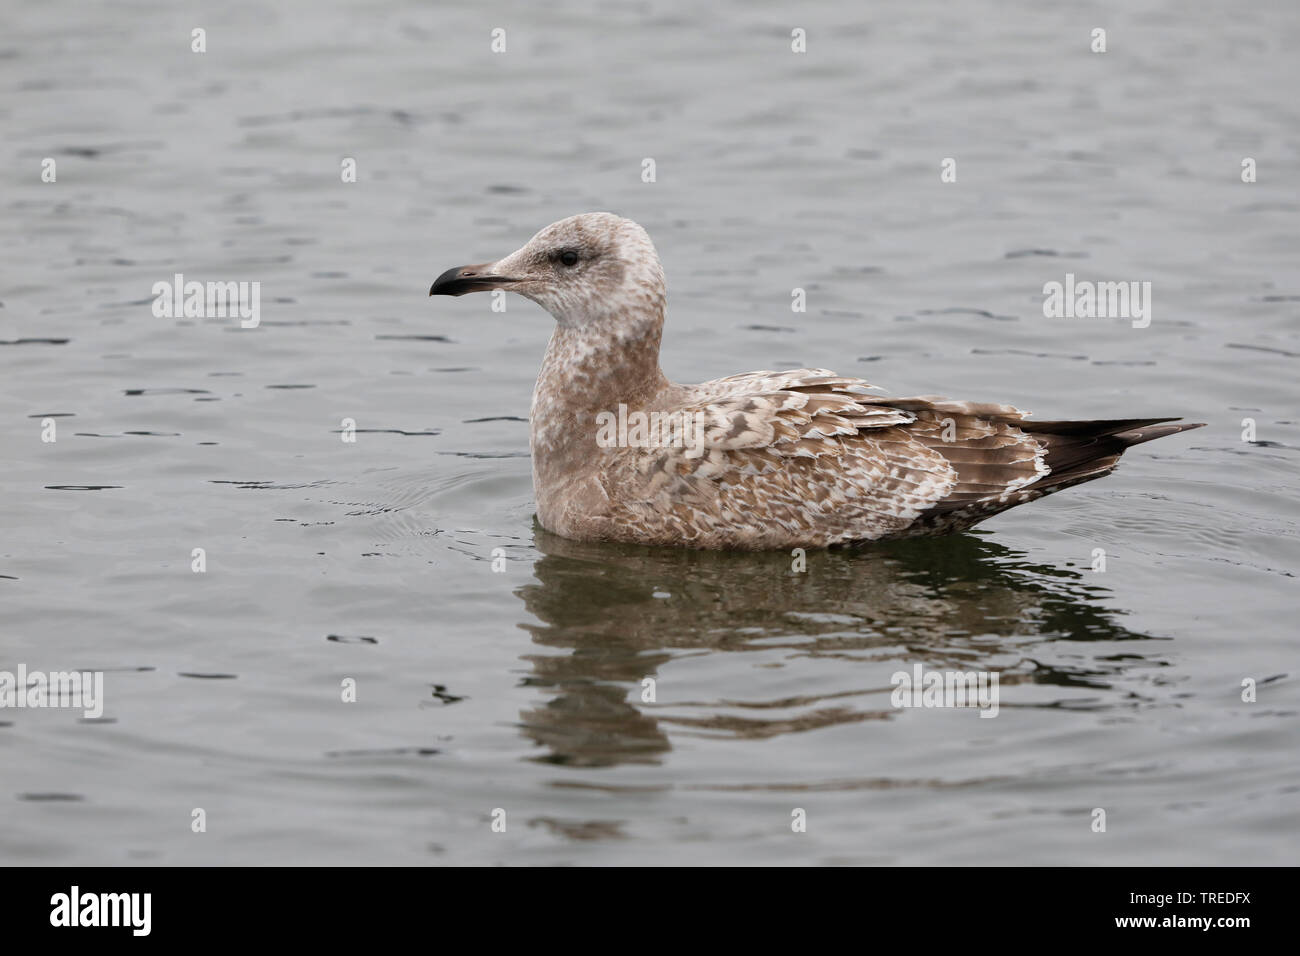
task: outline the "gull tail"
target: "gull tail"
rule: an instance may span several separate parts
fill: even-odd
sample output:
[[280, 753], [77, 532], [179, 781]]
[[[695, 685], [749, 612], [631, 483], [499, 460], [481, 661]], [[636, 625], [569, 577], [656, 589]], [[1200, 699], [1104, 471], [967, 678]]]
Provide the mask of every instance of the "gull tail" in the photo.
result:
[[1204, 426], [1205, 423], [1167, 424], [1180, 421], [1175, 418], [1137, 419], [1043, 422], [1025, 421], [1016, 424], [1022, 431], [1034, 434], [1047, 448], [1044, 460], [1051, 473], [1040, 481], [1056, 489], [1100, 477], [1113, 470], [1124, 450], [1135, 445]]

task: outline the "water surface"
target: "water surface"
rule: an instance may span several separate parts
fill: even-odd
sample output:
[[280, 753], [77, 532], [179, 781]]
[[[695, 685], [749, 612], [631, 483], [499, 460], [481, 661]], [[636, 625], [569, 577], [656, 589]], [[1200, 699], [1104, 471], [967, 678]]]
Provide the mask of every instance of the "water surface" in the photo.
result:
[[[1299, 14], [1287, 3], [1009, 9], [998, 3], [775, 4], [661, 5], [512, 4], [454, 9], [386, 1], [366, 4], [36, 6], [3, 15], [0, 106], [6, 170], [0, 204], [0, 668], [105, 670], [105, 720], [54, 710], [0, 712], [0, 861], [7, 863], [976, 864], [1293, 863], [1298, 829], [1296, 635], [1300, 195]], [[1132, 450], [1116, 475], [997, 517], [972, 535], [811, 554], [802, 574], [785, 554], [710, 554], [567, 543], [534, 525], [525, 417], [551, 320], [528, 302], [425, 298], [430, 281], [449, 266], [504, 256], [553, 219], [592, 209], [613, 209], [644, 224], [658, 244], [671, 285], [663, 367], [682, 382], [762, 368], [828, 366], [903, 392], [1012, 402], [1043, 417], [1186, 416], [1209, 427]], [[915, 665], [1001, 673], [1000, 714], [892, 708], [890, 677]], [[1041, 286], [1065, 276], [1153, 282], [1154, 321], [1044, 319]], [[261, 282], [262, 324], [153, 316], [151, 286], [179, 272], [193, 279]], [[1108, 53], [1088, 51], [1094, 26], [1108, 28]], [[189, 52], [192, 28], [206, 28], [208, 53]], [[808, 53], [790, 52], [791, 28], [807, 30]], [[507, 53], [489, 52], [492, 28], [507, 29]], [[939, 182], [942, 158], [957, 159], [957, 183]], [[1257, 160], [1258, 182], [1241, 182], [1242, 157]], [[343, 158], [357, 160], [358, 182], [340, 182]], [[793, 288], [807, 290], [808, 312], [791, 313]], [[206, 810], [207, 833], [190, 832], [193, 809]], [[791, 833], [793, 809], [807, 811], [807, 833]], [[57, 160], [57, 182], [40, 182], [45, 157]]]

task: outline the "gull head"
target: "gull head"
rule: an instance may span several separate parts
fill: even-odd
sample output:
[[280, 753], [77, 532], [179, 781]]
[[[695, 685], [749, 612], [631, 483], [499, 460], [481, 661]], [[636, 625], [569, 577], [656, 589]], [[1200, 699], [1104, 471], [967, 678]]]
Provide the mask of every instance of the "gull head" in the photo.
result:
[[605, 211], [576, 215], [544, 227], [520, 249], [494, 262], [456, 267], [441, 274], [431, 286], [429, 295], [461, 295], [472, 292], [503, 289], [523, 295], [546, 309], [561, 326], [578, 327], [599, 323], [632, 324], [639, 315], [661, 321], [665, 298], [662, 266], [648, 235], [637, 223]]

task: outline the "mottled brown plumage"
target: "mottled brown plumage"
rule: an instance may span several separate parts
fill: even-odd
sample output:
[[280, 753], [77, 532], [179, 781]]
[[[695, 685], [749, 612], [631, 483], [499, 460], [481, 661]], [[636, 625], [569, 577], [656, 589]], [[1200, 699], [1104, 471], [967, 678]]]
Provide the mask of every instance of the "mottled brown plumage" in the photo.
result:
[[[664, 377], [658, 362], [665, 301], [663, 269], [646, 232], [634, 222], [606, 213], [589, 213], [549, 225], [518, 251], [495, 263], [451, 269], [438, 278], [429, 294], [457, 294], [501, 287], [539, 302], [558, 320], [534, 392], [531, 426], [534, 483], [540, 523], [563, 537], [709, 548], [759, 549], [815, 546], [963, 530], [1005, 509], [1112, 471], [1125, 447], [1197, 426], [1161, 424], [1173, 419], [1033, 422], [1012, 406], [956, 401], [937, 397], [887, 398], [871, 394], [875, 386], [821, 369], [751, 372], [697, 385], [674, 384]], [[647, 435], [628, 427], [611, 445], [609, 417], [638, 414], [667, 424]]]

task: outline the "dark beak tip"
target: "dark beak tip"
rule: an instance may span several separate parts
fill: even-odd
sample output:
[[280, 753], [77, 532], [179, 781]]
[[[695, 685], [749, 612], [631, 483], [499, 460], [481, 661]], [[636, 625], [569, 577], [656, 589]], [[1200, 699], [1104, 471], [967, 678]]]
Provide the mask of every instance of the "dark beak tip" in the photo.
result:
[[484, 272], [485, 265], [457, 266], [438, 276], [430, 288], [430, 295], [438, 295], [461, 296], [469, 293], [494, 289], [516, 280], [511, 278]]
[[465, 291], [462, 273], [467, 267], [453, 267], [437, 277], [430, 288], [429, 295], [456, 295], [461, 294]]

